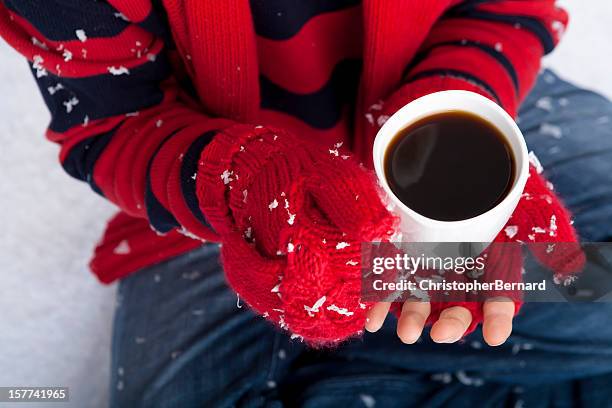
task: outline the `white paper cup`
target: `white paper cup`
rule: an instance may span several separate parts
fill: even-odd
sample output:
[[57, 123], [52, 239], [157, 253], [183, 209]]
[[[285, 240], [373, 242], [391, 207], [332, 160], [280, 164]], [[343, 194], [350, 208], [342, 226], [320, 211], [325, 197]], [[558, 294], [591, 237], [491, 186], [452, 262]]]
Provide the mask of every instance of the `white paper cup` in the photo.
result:
[[[377, 176], [395, 211], [401, 218], [400, 231], [404, 242], [469, 242], [490, 243], [504, 226], [516, 208], [525, 186], [529, 171], [528, 153], [523, 135], [513, 119], [497, 104], [478, 94], [466, 91], [451, 90], [433, 93], [417, 99], [404, 106], [388, 119], [377, 134], [373, 149], [373, 161]], [[442, 221], [429, 218], [414, 211], [404, 204], [392, 191], [385, 177], [384, 164], [385, 153], [392, 139], [403, 129], [415, 122], [432, 115], [450, 111], [462, 111], [474, 114], [484, 119], [496, 127], [506, 139], [515, 159], [515, 173], [512, 188], [504, 199], [492, 209], [472, 218], [455, 221]]]

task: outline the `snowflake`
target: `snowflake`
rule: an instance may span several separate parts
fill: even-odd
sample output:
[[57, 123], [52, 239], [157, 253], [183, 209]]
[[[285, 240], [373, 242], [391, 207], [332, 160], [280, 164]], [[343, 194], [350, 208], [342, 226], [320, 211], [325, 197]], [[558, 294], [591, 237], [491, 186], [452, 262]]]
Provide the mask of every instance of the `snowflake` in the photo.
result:
[[323, 296], [320, 298], [311, 306], [304, 305], [304, 308], [307, 312], [310, 317], [314, 316], [313, 313], [315, 313], [319, 312], [319, 308], [324, 304], [326, 300], [326, 296]]
[[223, 181], [223, 182], [225, 185], [229, 184], [229, 183], [234, 180], [230, 177], [233, 175], [233, 171], [228, 170], [226, 169], [220, 176]]
[[370, 113], [366, 113], [365, 116], [366, 119], [370, 125], [374, 125], [375, 122], [374, 119], [373, 115]]
[[73, 56], [72, 52], [71, 52], [67, 49], [66, 48], [63, 52], [62, 56], [63, 56], [65, 62], [72, 60]]
[[289, 225], [293, 225], [295, 221], [296, 214], [293, 214], [288, 211], [288, 213], [289, 217], [287, 221]]
[[550, 228], [549, 226], [550, 232], [550, 236], [554, 236], [556, 235], [557, 227], [558, 229], [556, 222], [556, 215], [552, 215], [550, 219]]
[[504, 230], [508, 238], [513, 239], [511, 238], [515, 237], [518, 232], [518, 226], [507, 226]]
[[536, 101], [536, 107], [538, 108], [549, 112], [553, 110], [552, 103], [552, 99], [549, 97], [542, 97]]
[[44, 50], [48, 50], [48, 46], [43, 42], [39, 41], [36, 37], [31, 37], [32, 44]]
[[540, 174], [543, 172], [543, 167], [541, 163], [533, 151], [530, 151], [528, 156], [529, 158], [529, 162], [533, 165], [536, 170], [537, 173]]
[[547, 123], [542, 123], [539, 128], [539, 132], [544, 135], [551, 136], [556, 139], [560, 139], [563, 135], [563, 131], [562, 131], [561, 127]]
[[561, 21], [555, 20], [551, 23], [551, 27], [555, 32], [556, 30], [557, 34], [559, 37], [563, 35], [565, 31], [565, 26]]
[[350, 246], [350, 244], [346, 242], [338, 242], [335, 249], [340, 250]]
[[47, 89], [49, 94], [52, 95], [53, 95], [60, 90], [64, 89], [64, 86], [60, 83], [59, 83], [54, 86], [48, 87]]
[[371, 105], [369, 110], [372, 110], [379, 111], [383, 109], [383, 106], [384, 104], [382, 100], [379, 100], [378, 102], [372, 105]]
[[353, 312], [348, 311], [348, 309], [339, 307], [334, 304], [333, 304], [329, 306], [328, 305], [327, 310], [333, 311], [341, 315], [350, 316], [351, 316], [355, 313]]
[[129, 75], [130, 72], [129, 69], [124, 66], [114, 67], [116, 66], [110, 66], [108, 67], [107, 68], [108, 72], [115, 76], [124, 75]]
[[72, 97], [70, 100], [62, 102], [63, 105], [65, 106], [66, 110], [67, 113], [71, 113], [75, 105], [76, 106], [79, 102], [79, 101], [76, 97]]
[[460, 370], [456, 372], [456, 376], [459, 381], [464, 385], [469, 386], [477, 386], [475, 387], [481, 386], [485, 383], [482, 379], [473, 377], [469, 377], [465, 371], [461, 370]]
[[78, 30], [75, 30], [76, 37], [82, 42], [86, 42], [88, 38], [84, 30], [80, 29], [76, 29]]
[[360, 394], [359, 396], [361, 400], [366, 408], [372, 408], [376, 405], [376, 401], [371, 395], [365, 394]]
[[39, 78], [47, 76], [48, 74], [46, 70], [43, 66], [42, 64], [45, 60], [39, 55], [34, 55], [33, 58], [32, 68], [36, 70], [36, 77]]
[[127, 22], [129, 22], [129, 20], [124, 14], [119, 12], [115, 12], [114, 15], [115, 17], [123, 20]]
[[123, 240], [114, 248], [113, 253], [117, 255], [122, 255], [129, 254], [130, 252], [130, 248], [129, 244], [127, 240]]
[[389, 117], [388, 115], [379, 115], [377, 119], [377, 124], [380, 128], [381, 127], [388, 121]]

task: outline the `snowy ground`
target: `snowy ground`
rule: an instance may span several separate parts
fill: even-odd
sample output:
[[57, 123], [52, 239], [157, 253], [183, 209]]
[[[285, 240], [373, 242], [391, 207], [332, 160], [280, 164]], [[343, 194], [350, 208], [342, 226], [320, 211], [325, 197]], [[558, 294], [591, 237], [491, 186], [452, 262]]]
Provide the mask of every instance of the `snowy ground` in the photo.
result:
[[[112, 312], [114, 307], [114, 288], [100, 285], [87, 270], [86, 263], [105, 221], [112, 212], [112, 207], [79, 183], [66, 176], [57, 163], [57, 147], [43, 140], [43, 132], [48, 116], [24, 61], [0, 41], [0, 141], [2, 148], [0, 159], [0, 224], [3, 230], [0, 238], [0, 386], [51, 385], [70, 387], [71, 407], [96, 407], [105, 405], [109, 370], [109, 350]], [[612, 49], [609, 42], [612, 37], [612, 3], [608, 0], [592, 0], [585, 2], [578, 0], [568, 0], [561, 2], [572, 12], [572, 23], [561, 46], [545, 63], [567, 78], [612, 97], [612, 76], [610, 72]]]
[[86, 269], [86, 262], [107, 218], [112, 212], [111, 206], [89, 191], [88, 187], [67, 177], [57, 162], [58, 147], [44, 140], [43, 133], [49, 116], [24, 60], [1, 42], [0, 51], [0, 140], [2, 152], [0, 159], [0, 224], [3, 230], [0, 239], [0, 386], [69, 386], [71, 399], [75, 407], [94, 407], [106, 405], [109, 345], [114, 288], [101, 286]]

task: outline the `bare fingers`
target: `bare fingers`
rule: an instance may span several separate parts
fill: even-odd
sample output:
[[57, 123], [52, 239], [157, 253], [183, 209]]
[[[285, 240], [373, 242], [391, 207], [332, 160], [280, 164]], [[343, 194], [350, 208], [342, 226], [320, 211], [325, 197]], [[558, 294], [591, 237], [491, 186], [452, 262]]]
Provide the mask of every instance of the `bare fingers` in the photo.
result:
[[438, 320], [433, 325], [430, 333], [432, 340], [438, 343], [453, 343], [461, 339], [471, 323], [472, 319], [472, 314], [468, 309], [460, 306], [454, 306], [446, 309], [441, 312]]
[[[503, 344], [511, 334], [515, 307], [514, 303], [506, 298], [487, 300], [483, 305], [483, 336], [486, 343], [491, 346], [497, 346]], [[438, 343], [453, 343], [461, 339], [472, 322], [472, 314], [468, 309], [460, 306], [453, 306], [441, 311], [439, 318], [433, 325], [430, 333], [432, 340]], [[397, 323], [397, 334], [401, 341], [407, 344], [414, 344], [421, 335], [426, 322], [431, 312], [431, 305], [426, 302], [415, 302], [408, 301], [403, 304], [402, 311]], [[370, 332], [376, 332], [382, 327], [391, 306], [391, 302], [378, 302], [368, 311], [365, 328]]]
[[379, 330], [382, 326], [389, 311], [391, 304], [390, 302], [379, 302], [374, 305], [368, 312], [366, 316], [366, 320], [365, 329], [370, 332], [375, 332]]
[[426, 302], [410, 301], [406, 301], [403, 305], [401, 314], [398, 320], [397, 329], [397, 334], [401, 341], [407, 344], [412, 344], [416, 342], [421, 335], [426, 322], [431, 310], [430, 303]]
[[504, 298], [503, 299], [489, 300], [484, 303], [483, 308], [484, 319], [483, 320], [483, 336], [486, 343], [491, 346], [497, 346], [503, 344], [511, 334], [512, 328], [512, 323], [515, 311], [515, 305], [510, 299]]

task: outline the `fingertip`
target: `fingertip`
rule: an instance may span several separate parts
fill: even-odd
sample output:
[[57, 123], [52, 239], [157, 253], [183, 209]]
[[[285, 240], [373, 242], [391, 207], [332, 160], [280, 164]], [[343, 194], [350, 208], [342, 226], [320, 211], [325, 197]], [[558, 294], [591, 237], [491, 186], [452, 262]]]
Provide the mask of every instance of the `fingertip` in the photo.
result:
[[391, 303], [387, 302], [379, 302], [372, 307], [367, 313], [366, 316], [365, 329], [369, 332], [373, 333], [379, 330], [383, 325], [386, 317], [390, 308]]
[[484, 340], [489, 346], [496, 347], [504, 344], [511, 334], [512, 328], [512, 319], [504, 316], [493, 316], [484, 321], [483, 326], [483, 336]]
[[515, 306], [513, 302], [507, 300], [505, 301], [491, 301], [485, 302], [483, 309], [484, 316], [483, 323], [483, 337], [485, 342], [490, 346], [495, 347], [503, 344], [509, 337], [511, 335]]
[[433, 325], [430, 334], [433, 341], [437, 343], [455, 343], [463, 337], [472, 320], [471, 312], [466, 308], [459, 306], [455, 306], [444, 310], [441, 312], [440, 317]]
[[461, 325], [446, 321], [439, 320], [432, 325], [430, 335], [431, 339], [436, 343], [440, 343], [444, 344], [449, 343], [454, 343], [458, 341], [463, 335], [465, 331]]
[[420, 324], [416, 317], [412, 316], [402, 317], [401, 325], [398, 321], [397, 334], [399, 338], [403, 343], [408, 344], [414, 344], [421, 336], [424, 325]]
[[414, 344], [420, 337], [424, 328], [427, 319], [430, 313], [430, 304], [425, 302], [405, 302], [402, 308], [402, 312], [398, 321], [397, 330], [397, 334], [401, 341], [406, 344]]

